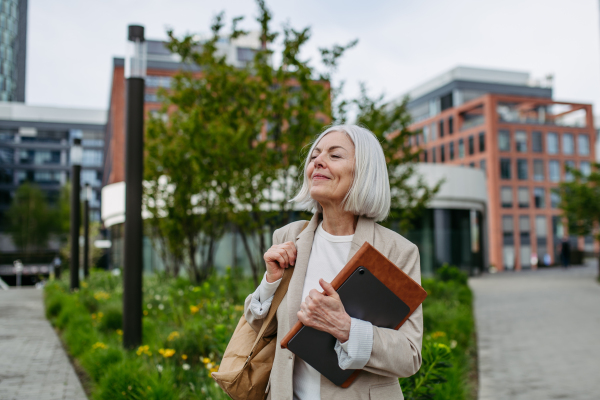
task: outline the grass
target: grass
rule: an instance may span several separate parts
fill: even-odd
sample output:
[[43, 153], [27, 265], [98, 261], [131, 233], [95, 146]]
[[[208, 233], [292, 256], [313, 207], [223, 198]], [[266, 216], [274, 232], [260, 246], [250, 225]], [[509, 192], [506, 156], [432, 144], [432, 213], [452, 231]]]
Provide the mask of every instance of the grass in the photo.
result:
[[[67, 280], [50, 282], [45, 289], [46, 316], [60, 333], [63, 342], [74, 362], [90, 378], [84, 382], [87, 390], [95, 400], [131, 399], [228, 399], [208, 375], [216, 369], [231, 335], [243, 311], [243, 299], [254, 289], [251, 280], [230, 271], [224, 276], [212, 276], [199, 286], [184, 278], [170, 279], [157, 275], [144, 277], [143, 328], [143, 345], [136, 349], [126, 351], [122, 347], [122, 290], [121, 277], [95, 270], [76, 293], [69, 293]], [[471, 399], [472, 388], [468, 378], [473, 369], [474, 340], [471, 293], [460, 275], [448, 278], [423, 280], [423, 285], [429, 294], [424, 306], [425, 337], [423, 343], [423, 366], [414, 377], [400, 379], [406, 399]]]

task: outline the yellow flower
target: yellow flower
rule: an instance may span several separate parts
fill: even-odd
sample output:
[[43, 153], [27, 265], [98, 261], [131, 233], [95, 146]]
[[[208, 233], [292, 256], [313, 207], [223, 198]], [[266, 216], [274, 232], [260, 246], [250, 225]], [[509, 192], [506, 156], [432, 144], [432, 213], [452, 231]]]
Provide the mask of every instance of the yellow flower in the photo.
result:
[[435, 331], [437, 332], [433, 332], [431, 335], [432, 338], [435, 339], [446, 336], [446, 333], [441, 331]]
[[136, 352], [138, 356], [142, 356], [140, 355], [145, 354], [147, 355], [150, 356], [153, 354], [149, 351], [149, 346], [147, 345], [141, 345], [143, 346], [139, 346], [138, 350]]
[[119, 336], [122, 336], [123, 335], [123, 331], [121, 329], [117, 329], [116, 332]]
[[198, 312], [199, 311], [199, 307], [192, 305], [191, 307], [190, 305], [190, 310], [192, 314], [194, 314]]
[[187, 360], [188, 356], [186, 354], [182, 354], [181, 358], [184, 360]]
[[84, 288], [87, 288], [88, 287], [88, 283], [84, 281], [85, 282], [81, 282], [81, 286]]
[[168, 337], [168, 341], [172, 341], [177, 338], [181, 336], [180, 335], [177, 331], [174, 331], [170, 333]]
[[212, 368], [211, 367], [208, 374], [209, 378], [213, 372], [218, 372], [219, 366], [220, 365], [217, 365]]
[[107, 300], [110, 298], [110, 294], [106, 292], [102, 291], [101, 291], [94, 293], [94, 298], [97, 300]]
[[96, 317], [97, 317], [95, 313], [92, 313], [91, 317], [93, 318], [91, 319], [96, 319]]
[[92, 346], [92, 350], [101, 349], [106, 349], [108, 346], [105, 344], [101, 342], [97, 342]]
[[242, 305], [237, 305], [234, 307], [235, 311], [242, 311], [244, 310], [244, 306]]
[[445, 350], [448, 352], [450, 352], [450, 348], [446, 345], [442, 343], [434, 343], [434, 346], [437, 348]]
[[144, 310], [143, 313], [146, 317], [148, 315], [148, 311], [146, 310]]
[[173, 349], [161, 349], [163, 348], [159, 349], [159, 353], [165, 358], [169, 358], [173, 356], [174, 355], [176, 351]]
[[206, 364], [210, 363], [211, 360], [210, 359], [205, 357], [205, 358], [202, 359], [202, 361], [205, 365]]

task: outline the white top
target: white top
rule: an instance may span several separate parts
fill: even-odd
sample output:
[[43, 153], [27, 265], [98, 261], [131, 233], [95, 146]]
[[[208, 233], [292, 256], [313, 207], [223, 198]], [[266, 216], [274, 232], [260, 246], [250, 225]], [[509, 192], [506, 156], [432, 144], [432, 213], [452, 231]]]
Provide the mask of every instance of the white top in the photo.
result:
[[[330, 283], [346, 264], [354, 235], [342, 236], [335, 236], [328, 233], [323, 229], [321, 221], [315, 234], [304, 283], [302, 298], [303, 302], [312, 289], [323, 291], [319, 283], [320, 277]], [[372, 350], [373, 334], [371, 323], [352, 318], [349, 340], [344, 343], [336, 342], [335, 349], [338, 355], [338, 362], [341, 369], [362, 369], [368, 361]], [[320, 373], [298, 357], [295, 357], [293, 384], [294, 400], [320, 400]], [[250, 308], [252, 313], [258, 318], [265, 318], [269, 310], [274, 293], [281, 280], [271, 283], [266, 282], [266, 275], [252, 297]]]

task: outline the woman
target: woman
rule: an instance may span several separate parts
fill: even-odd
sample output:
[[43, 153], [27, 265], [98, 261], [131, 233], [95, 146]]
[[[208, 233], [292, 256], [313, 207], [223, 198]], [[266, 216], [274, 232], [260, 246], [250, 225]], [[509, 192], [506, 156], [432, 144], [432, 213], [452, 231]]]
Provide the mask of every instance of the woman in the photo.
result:
[[268, 399], [328, 400], [333, 399], [403, 399], [397, 378], [415, 374], [421, 366], [422, 322], [422, 307], [418, 308], [398, 331], [377, 327], [368, 322], [352, 318], [345, 312], [343, 305], [330, 283], [366, 240], [420, 284], [419, 252], [416, 246], [398, 234], [375, 223], [386, 218], [390, 207], [390, 190], [385, 158], [380, 144], [371, 132], [355, 125], [342, 125], [329, 128], [320, 135], [312, 146], [305, 162], [303, 187], [293, 200], [315, 213], [304, 231], [305, 221], [294, 222], [273, 232], [273, 245], [264, 255], [267, 271], [258, 289], [245, 300], [245, 317], [257, 332], [260, 328], [262, 320], [267, 316], [274, 293], [286, 268], [296, 266], [288, 290], [277, 311], [276, 318], [267, 330], [269, 334], [277, 332], [278, 343], [299, 319], [306, 326], [331, 333], [337, 340], [335, 347], [341, 369], [364, 369], [349, 388], [344, 389], [335, 385], [287, 349], [277, 348], [268, 388]]

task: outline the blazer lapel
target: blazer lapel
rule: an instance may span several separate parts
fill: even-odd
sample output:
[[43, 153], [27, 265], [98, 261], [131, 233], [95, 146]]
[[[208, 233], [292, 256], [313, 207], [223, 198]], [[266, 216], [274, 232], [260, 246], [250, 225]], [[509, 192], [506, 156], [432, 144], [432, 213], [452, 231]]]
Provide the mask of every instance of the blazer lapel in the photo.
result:
[[297, 321], [297, 312], [299, 311], [302, 300], [301, 298], [309, 259], [315, 232], [320, 220], [318, 213], [315, 213], [306, 228], [296, 236], [295, 244], [297, 249], [297, 257], [293, 274], [289, 286], [287, 297], [287, 302], [289, 322], [289, 328], [290, 330]]
[[346, 262], [348, 262], [362, 246], [366, 241], [375, 247], [374, 240], [375, 223], [373, 219], [360, 216], [358, 220], [357, 226], [354, 235], [349, 255]]

